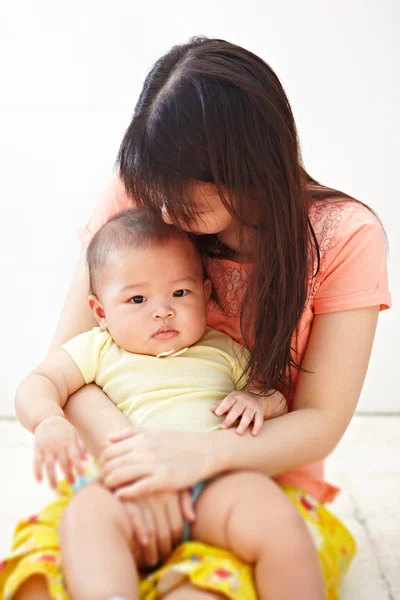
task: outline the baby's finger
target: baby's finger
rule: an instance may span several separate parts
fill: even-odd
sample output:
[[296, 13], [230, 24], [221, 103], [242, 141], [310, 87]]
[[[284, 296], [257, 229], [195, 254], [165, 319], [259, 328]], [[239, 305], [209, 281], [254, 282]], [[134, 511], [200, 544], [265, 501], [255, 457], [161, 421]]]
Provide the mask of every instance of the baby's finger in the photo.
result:
[[58, 460], [59, 464], [64, 476], [70, 484], [74, 484], [74, 475], [72, 470], [72, 466], [70, 461], [67, 449], [60, 451], [58, 455]]
[[46, 457], [45, 462], [45, 468], [47, 476], [47, 479], [51, 488], [54, 489], [57, 487], [57, 482], [55, 464], [53, 456], [49, 457]]
[[77, 445], [81, 459], [84, 460], [87, 458], [87, 450], [83, 442], [79, 436], [76, 437]]
[[232, 426], [234, 422], [238, 419], [245, 409], [246, 408], [242, 406], [238, 403], [232, 407], [227, 416], [223, 422], [221, 426], [222, 428], [226, 429]]
[[241, 418], [240, 423], [236, 430], [236, 432], [240, 435], [242, 435], [246, 430], [250, 424], [253, 420], [256, 412], [254, 408], [252, 408], [248, 407], [243, 414]]
[[237, 399], [233, 394], [229, 394], [225, 399], [221, 401], [215, 411], [215, 414], [219, 416], [223, 415], [235, 405], [237, 401]]
[[252, 431], [252, 433], [255, 437], [261, 431], [263, 424], [264, 420], [261, 411], [257, 411], [255, 414], [254, 419], [254, 423]]
[[37, 447], [35, 447], [33, 464], [34, 474], [35, 479], [39, 484], [43, 479], [43, 455], [41, 449]]
[[80, 476], [84, 476], [84, 469], [81, 456], [80, 450], [76, 439], [76, 443], [71, 445], [68, 449], [68, 453], [70, 461], [77, 474]]

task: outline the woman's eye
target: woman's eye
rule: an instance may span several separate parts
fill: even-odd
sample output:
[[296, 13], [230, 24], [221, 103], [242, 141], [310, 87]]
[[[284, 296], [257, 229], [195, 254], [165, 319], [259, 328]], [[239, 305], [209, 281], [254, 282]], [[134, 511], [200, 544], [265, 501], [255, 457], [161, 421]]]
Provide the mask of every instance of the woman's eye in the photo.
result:
[[173, 297], [182, 297], [187, 295], [188, 294], [188, 290], [186, 289], [181, 289], [183, 290], [178, 290], [173, 293]]
[[146, 298], [143, 296], [138, 295], [133, 297], [130, 300], [131, 303], [139, 304], [145, 302], [146, 302]]

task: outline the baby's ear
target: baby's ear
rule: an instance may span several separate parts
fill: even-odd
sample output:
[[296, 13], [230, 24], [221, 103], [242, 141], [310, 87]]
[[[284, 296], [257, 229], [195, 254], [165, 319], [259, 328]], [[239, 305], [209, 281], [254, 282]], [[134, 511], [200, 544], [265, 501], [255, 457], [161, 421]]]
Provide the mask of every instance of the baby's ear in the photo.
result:
[[107, 330], [107, 325], [105, 317], [105, 314], [103, 306], [99, 300], [95, 295], [90, 295], [88, 299], [89, 305], [97, 322], [98, 322], [102, 330]]
[[204, 282], [204, 287], [205, 299], [207, 303], [209, 299], [211, 294], [212, 288], [212, 284], [210, 280], [208, 279], [207, 278]]

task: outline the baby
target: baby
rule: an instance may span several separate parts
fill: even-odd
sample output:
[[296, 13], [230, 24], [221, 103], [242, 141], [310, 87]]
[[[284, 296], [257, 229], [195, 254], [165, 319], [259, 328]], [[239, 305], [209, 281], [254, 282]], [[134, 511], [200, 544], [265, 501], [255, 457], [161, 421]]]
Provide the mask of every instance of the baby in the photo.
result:
[[[24, 380], [17, 391], [16, 410], [21, 423], [35, 434], [35, 475], [40, 480], [44, 467], [52, 487], [56, 485], [56, 464], [71, 482], [76, 474], [82, 475], [85, 450], [74, 427], [65, 420], [63, 409], [69, 396], [88, 383], [95, 382], [129, 419], [134, 427], [153, 427], [184, 431], [209, 431], [230, 426], [239, 419], [238, 433], [243, 433], [252, 424], [252, 433], [257, 435], [266, 416], [279, 416], [288, 411], [280, 393], [269, 397], [262, 394], [254, 382], [247, 382], [244, 373], [249, 354], [228, 336], [207, 327], [206, 305], [211, 293], [211, 282], [205, 278], [201, 257], [193, 241], [189, 236], [155, 216], [151, 216], [138, 209], [121, 213], [108, 222], [94, 237], [87, 252], [90, 281], [89, 303], [99, 326], [72, 339], [57, 353], [49, 357]], [[229, 506], [224, 493], [219, 492], [220, 512], [228, 518]], [[196, 494], [215, 485], [214, 481], [199, 483]], [[196, 530], [201, 533], [201, 515], [207, 515], [206, 509], [197, 517]], [[118, 581], [118, 573], [110, 567], [110, 577]], [[94, 543], [92, 551], [94, 558], [99, 550]], [[220, 526], [225, 527], [223, 517]]]

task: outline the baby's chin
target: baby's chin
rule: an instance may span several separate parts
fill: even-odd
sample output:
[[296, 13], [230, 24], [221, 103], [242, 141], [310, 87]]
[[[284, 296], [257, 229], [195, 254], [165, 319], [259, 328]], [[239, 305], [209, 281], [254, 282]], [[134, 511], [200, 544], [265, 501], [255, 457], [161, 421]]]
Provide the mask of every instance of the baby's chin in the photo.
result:
[[206, 326], [200, 335], [183, 335], [181, 333], [169, 340], [158, 340], [151, 338], [140, 345], [135, 338], [130, 344], [128, 340], [124, 340], [124, 343], [120, 343], [114, 337], [114, 341], [123, 349], [130, 353], [158, 357], [165, 357], [182, 353], [182, 354], [191, 346], [197, 343], [204, 335], [206, 328]]
[[159, 357], [168, 356], [179, 352], [185, 350], [189, 347], [187, 344], [181, 343], [170, 344], [162, 343], [155, 343], [149, 344], [146, 348], [146, 345], [141, 345], [140, 347], [135, 344], [118, 344], [118, 340], [114, 340], [122, 349], [133, 354], [138, 354], [138, 355]]

